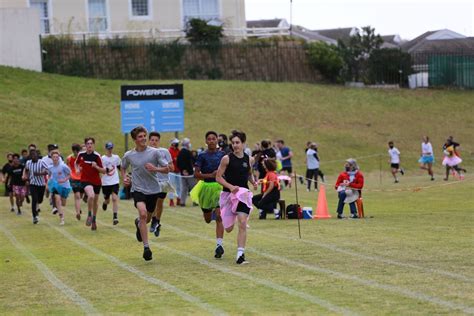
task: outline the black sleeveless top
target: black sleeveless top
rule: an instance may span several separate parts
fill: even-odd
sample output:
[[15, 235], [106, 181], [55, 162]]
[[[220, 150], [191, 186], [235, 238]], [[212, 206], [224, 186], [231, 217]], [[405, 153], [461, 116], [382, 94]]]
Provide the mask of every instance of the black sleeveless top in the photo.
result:
[[[250, 169], [250, 165], [249, 156], [245, 152], [243, 158], [239, 158], [233, 153], [229, 153], [229, 163], [224, 174], [224, 177], [227, 182], [235, 186], [243, 187], [248, 189], [248, 180]], [[222, 191], [229, 192], [231, 191], [224, 187]]]

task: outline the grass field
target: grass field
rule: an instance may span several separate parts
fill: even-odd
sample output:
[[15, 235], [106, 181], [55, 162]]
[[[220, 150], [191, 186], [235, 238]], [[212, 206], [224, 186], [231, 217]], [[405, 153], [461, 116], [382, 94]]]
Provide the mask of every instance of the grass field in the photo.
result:
[[[152, 239], [153, 260], [147, 263], [141, 258], [142, 246], [135, 240], [133, 221], [136, 215], [131, 201], [120, 201], [119, 226], [111, 226], [111, 211], [100, 211], [98, 232], [92, 232], [74, 218], [72, 206], [67, 206], [66, 226], [58, 227], [58, 218], [48, 213], [48, 207], [43, 204], [40, 224], [32, 225], [27, 204], [22, 217], [8, 211], [7, 198], [0, 199], [0, 294], [0, 313], [5, 314], [79, 314], [83, 313], [172, 314], [399, 314], [474, 314], [473, 228], [474, 208], [472, 193], [474, 183], [473, 178], [414, 191], [410, 188], [429, 185], [425, 179], [411, 178], [399, 187], [407, 191], [379, 192], [369, 187], [365, 195], [366, 213], [370, 218], [359, 220], [301, 220], [301, 240], [298, 236], [298, 226], [295, 220], [258, 220], [255, 213], [251, 218], [247, 248], [248, 266], [237, 266], [234, 262], [236, 233], [225, 234], [226, 253], [221, 261], [213, 258], [214, 240], [213, 225], [204, 224], [198, 207], [165, 208], [161, 237]], [[316, 194], [300, 190], [299, 195], [303, 205], [316, 207]], [[336, 202], [334, 191], [328, 187], [328, 204], [333, 216]], [[294, 201], [294, 190], [284, 190], [286, 201]]]
[[[252, 213], [246, 255], [251, 264], [240, 266], [235, 265], [236, 233], [226, 234], [224, 244], [226, 252], [222, 260], [214, 259], [214, 226], [205, 224], [198, 207], [164, 208], [162, 236], [152, 239], [153, 261], [145, 262], [142, 258], [142, 245], [136, 241], [133, 222], [136, 214], [131, 201], [120, 201], [119, 225], [113, 227], [111, 211], [99, 211], [98, 232], [92, 232], [74, 218], [71, 198], [68, 202], [65, 227], [58, 226], [58, 218], [50, 214], [47, 202], [43, 203], [40, 224], [32, 225], [29, 205], [25, 204], [22, 217], [10, 213], [7, 198], [0, 198], [0, 314], [175, 314], [283, 314], [287, 315], [344, 314], [393, 315], [474, 314], [474, 196], [474, 178], [470, 173], [474, 166], [472, 137], [474, 122], [474, 91], [390, 91], [345, 89], [341, 87], [300, 84], [186, 81], [185, 86], [186, 118], [184, 136], [190, 137], [194, 148], [203, 146], [202, 136], [207, 129], [227, 132], [236, 127], [247, 132], [250, 144], [263, 138], [284, 138], [295, 153], [296, 172], [303, 173], [303, 147], [307, 140], [316, 140], [320, 145], [321, 165], [327, 176], [327, 200], [333, 218], [326, 220], [301, 220], [301, 240], [297, 220], [260, 220]], [[0, 152], [17, 151], [33, 141], [44, 149], [47, 143], [56, 142], [67, 156], [69, 145], [90, 134], [96, 137], [99, 151], [105, 140], [115, 141], [119, 155], [123, 152], [123, 137], [120, 133], [119, 87], [126, 82], [71, 78], [0, 67], [0, 110], [2, 121], [0, 132]], [[335, 220], [336, 195], [332, 185], [344, 159], [356, 156], [367, 179], [363, 197], [368, 218], [359, 220]], [[469, 171], [464, 181], [442, 181], [441, 142], [451, 133], [462, 144], [463, 164]], [[416, 165], [422, 134], [430, 134], [436, 154], [436, 181], [432, 182]], [[395, 139], [407, 171], [400, 184], [394, 184], [387, 169], [386, 141]], [[298, 195], [300, 204], [315, 209], [318, 192], [308, 192], [299, 185]], [[283, 190], [286, 204], [295, 203], [295, 188]], [[165, 145], [172, 135], [167, 134], [162, 138]]]
[[[319, 143], [319, 151], [324, 169], [329, 175], [340, 171], [341, 164], [328, 164], [329, 161], [382, 153], [385, 167], [387, 152], [387, 142], [393, 139], [402, 153], [405, 166], [415, 168], [419, 154], [422, 135], [429, 135], [439, 163], [442, 155], [441, 147], [448, 135], [453, 135], [462, 146], [463, 157], [474, 159], [474, 145], [471, 141], [474, 123], [474, 91], [400, 90], [348, 89], [338, 86], [286, 83], [208, 81], [184, 81], [185, 109], [185, 132], [179, 135], [191, 138], [193, 148], [204, 147], [204, 133], [210, 129], [228, 134], [234, 128], [242, 129], [247, 133], [249, 146], [265, 138], [276, 139], [282, 137], [295, 153], [294, 163], [300, 173], [304, 171], [303, 155], [306, 142], [310, 140]], [[80, 142], [88, 135], [96, 137], [99, 151], [108, 139], [116, 143], [116, 151], [122, 155], [124, 148], [124, 139], [120, 129], [120, 85], [132, 82], [77, 78], [30, 72], [0, 66], [0, 109], [2, 116], [2, 127], [0, 131], [0, 153], [20, 150], [32, 142], [37, 143], [44, 152], [48, 143], [58, 143], [64, 154], [68, 154], [72, 142]], [[379, 170], [379, 158], [362, 161], [364, 171]], [[168, 133], [163, 135], [163, 143], [166, 147], [174, 134]]]

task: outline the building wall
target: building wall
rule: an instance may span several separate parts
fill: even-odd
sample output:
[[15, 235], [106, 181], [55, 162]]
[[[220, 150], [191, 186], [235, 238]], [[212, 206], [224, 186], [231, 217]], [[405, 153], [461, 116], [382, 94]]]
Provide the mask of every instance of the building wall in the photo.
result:
[[29, 0], [0, 0], [0, 8], [25, 8], [29, 7]]
[[39, 36], [40, 32], [40, 20], [38, 11], [27, 8], [20, 8], [18, 9], [0, 9], [0, 65], [9, 66], [38, 71], [42, 71], [41, 58], [41, 52]]

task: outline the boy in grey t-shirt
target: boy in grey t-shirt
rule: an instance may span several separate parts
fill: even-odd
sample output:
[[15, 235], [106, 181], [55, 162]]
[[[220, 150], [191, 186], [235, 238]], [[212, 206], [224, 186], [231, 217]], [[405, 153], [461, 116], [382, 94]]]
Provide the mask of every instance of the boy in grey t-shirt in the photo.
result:
[[[150, 220], [151, 216], [155, 209], [158, 196], [161, 191], [160, 183], [157, 174], [159, 172], [164, 173], [168, 172], [168, 167], [161, 167], [164, 163], [162, 156], [157, 149], [147, 146], [147, 131], [143, 126], [138, 126], [131, 131], [131, 136], [135, 143], [135, 148], [125, 153], [122, 159], [122, 166], [121, 170], [123, 181], [125, 186], [131, 185], [131, 191], [133, 195], [134, 204], [138, 211], [139, 217], [135, 219], [136, 235], [138, 241], [143, 241], [144, 249], [143, 258], [147, 261], [152, 260], [152, 253], [149, 246], [148, 239], [147, 224]], [[127, 169], [130, 165], [132, 170], [132, 175], [131, 180], [127, 174]]]

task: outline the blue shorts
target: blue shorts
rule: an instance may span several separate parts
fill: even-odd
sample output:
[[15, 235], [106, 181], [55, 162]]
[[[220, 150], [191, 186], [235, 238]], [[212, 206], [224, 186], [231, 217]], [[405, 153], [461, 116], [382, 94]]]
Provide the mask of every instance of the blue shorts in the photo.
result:
[[434, 161], [434, 157], [432, 156], [423, 156], [419, 159], [419, 163], [426, 164], [435, 162]]
[[71, 189], [70, 187], [64, 187], [62, 186], [57, 182], [53, 180], [49, 180], [51, 181], [48, 181], [48, 188], [51, 194], [57, 194], [61, 196], [61, 198], [67, 199]]

